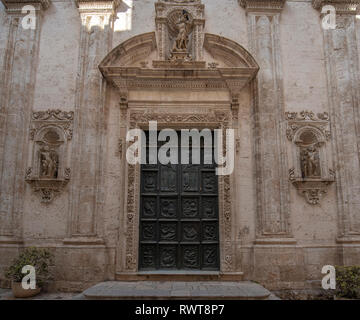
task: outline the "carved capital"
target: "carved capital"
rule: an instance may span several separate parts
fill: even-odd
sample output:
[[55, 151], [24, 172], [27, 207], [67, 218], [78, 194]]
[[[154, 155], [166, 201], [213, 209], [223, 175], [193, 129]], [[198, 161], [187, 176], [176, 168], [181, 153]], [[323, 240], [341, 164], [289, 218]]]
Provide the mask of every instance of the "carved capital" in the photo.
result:
[[279, 12], [283, 9], [285, 2], [285, 0], [238, 0], [241, 7], [242, 7], [248, 12], [265, 12], [263, 11], [270, 12]]
[[1, 1], [5, 7], [7, 13], [21, 14], [22, 12], [23, 7], [27, 5], [30, 5], [34, 7], [36, 11], [40, 11], [45, 10], [50, 6], [51, 0], [1, 0]]
[[315, 9], [320, 10], [326, 5], [330, 5], [334, 7], [337, 13], [344, 14], [355, 14], [359, 11], [360, 5], [360, 0], [312, 0], [312, 4]]

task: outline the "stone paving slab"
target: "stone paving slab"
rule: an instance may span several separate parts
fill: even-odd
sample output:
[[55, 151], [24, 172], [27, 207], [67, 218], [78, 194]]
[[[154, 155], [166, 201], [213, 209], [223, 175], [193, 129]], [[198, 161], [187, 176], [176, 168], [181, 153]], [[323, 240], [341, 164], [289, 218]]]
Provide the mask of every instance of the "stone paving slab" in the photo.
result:
[[226, 281], [222, 282], [208, 282], [204, 281], [198, 282], [170, 282], [150, 281], [136, 282], [114, 281], [100, 283], [86, 290], [80, 295], [75, 298], [80, 299], [88, 299], [103, 300], [108, 299], [119, 300], [142, 299], [205, 299], [218, 300], [216, 299], [252, 300], [262, 300], [275, 298], [269, 291], [260, 285], [249, 281], [231, 282]]

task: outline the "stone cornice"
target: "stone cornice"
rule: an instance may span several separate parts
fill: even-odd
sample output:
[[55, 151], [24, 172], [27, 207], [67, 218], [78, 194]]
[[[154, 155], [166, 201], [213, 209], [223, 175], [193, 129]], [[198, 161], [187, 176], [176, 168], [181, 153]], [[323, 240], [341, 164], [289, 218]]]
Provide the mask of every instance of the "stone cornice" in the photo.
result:
[[120, 0], [75, 0], [75, 3], [78, 8], [80, 12], [87, 12], [91, 13], [104, 12], [114, 12], [118, 6], [120, 2]]
[[5, 7], [7, 13], [21, 13], [22, 10], [24, 6], [28, 5], [32, 5], [37, 11], [46, 10], [49, 6], [51, 2], [51, 0], [1, 0], [1, 1]]
[[262, 12], [266, 11], [273, 12], [280, 12], [283, 8], [286, 0], [238, 0], [239, 3], [241, 7], [245, 8], [247, 12], [255, 12], [259, 11]]
[[327, 5], [331, 5], [334, 6], [337, 13], [354, 14], [355, 14], [359, 11], [360, 7], [360, 0], [312, 0], [312, 4], [315, 9], [320, 10], [321, 10], [323, 6]]

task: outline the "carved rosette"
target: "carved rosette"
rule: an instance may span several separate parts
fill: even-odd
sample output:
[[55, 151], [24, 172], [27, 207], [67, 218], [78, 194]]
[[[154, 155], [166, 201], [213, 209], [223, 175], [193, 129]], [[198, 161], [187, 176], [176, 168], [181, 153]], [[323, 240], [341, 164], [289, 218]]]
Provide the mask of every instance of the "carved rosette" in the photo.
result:
[[35, 193], [39, 194], [40, 198], [43, 203], [50, 203], [63, 189], [70, 179], [71, 171], [69, 167], [69, 149], [68, 142], [72, 139], [74, 112], [70, 112], [54, 109], [55, 110], [39, 111], [33, 112], [31, 116], [30, 135], [30, 141], [31, 159], [25, 175], [25, 179], [32, 187]]
[[286, 112], [285, 117], [287, 124], [286, 135], [288, 140], [292, 142], [292, 165], [289, 171], [289, 179], [296, 188], [299, 194], [303, 196], [309, 204], [314, 205], [319, 204], [320, 200], [327, 192], [327, 188], [335, 179], [335, 174], [333, 170], [329, 168], [328, 154], [331, 154], [328, 142], [331, 138], [330, 125], [330, 119], [327, 112], [315, 114], [313, 111], [304, 111], [300, 112]]
[[[230, 126], [231, 116], [231, 112], [217, 111], [210, 111], [207, 113], [196, 114], [166, 113], [158, 113], [134, 111], [130, 115], [130, 129], [141, 128], [146, 128], [150, 121], [157, 121], [159, 125], [165, 125], [168, 127], [184, 124], [193, 128], [209, 127], [218, 128], [225, 130]], [[125, 267], [126, 271], [131, 272], [136, 272], [137, 268], [137, 244], [139, 225], [138, 227], [139, 220], [138, 216], [139, 208], [139, 201], [138, 197], [140, 185], [140, 166], [127, 164], [127, 186], [126, 217], [126, 235], [125, 252], [126, 256]], [[224, 245], [222, 254], [221, 269], [228, 272], [234, 270], [234, 255], [232, 241], [232, 231], [231, 227], [232, 223], [231, 196], [231, 181], [230, 176], [219, 176], [219, 208], [220, 234], [224, 237], [223, 241]]]

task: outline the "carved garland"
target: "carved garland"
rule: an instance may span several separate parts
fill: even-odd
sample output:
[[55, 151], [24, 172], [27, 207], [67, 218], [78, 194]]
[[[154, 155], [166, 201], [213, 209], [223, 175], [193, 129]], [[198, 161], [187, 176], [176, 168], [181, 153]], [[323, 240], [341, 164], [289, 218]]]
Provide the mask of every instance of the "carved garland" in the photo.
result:
[[[170, 114], [135, 112], [130, 114], [130, 129], [133, 129], [148, 125], [149, 121], [156, 121], [160, 124], [165, 124], [169, 126], [179, 124], [193, 125], [194, 129], [198, 125], [211, 125], [218, 128], [225, 129], [229, 128], [231, 117], [229, 113], [221, 111], [210, 112], [207, 114]], [[138, 195], [140, 175], [140, 168], [138, 166], [127, 164], [127, 184], [126, 221], [126, 260], [125, 267], [128, 272], [136, 272], [137, 264], [137, 260], [136, 249], [138, 224], [137, 213], [139, 210], [139, 200], [136, 195]], [[219, 176], [219, 217], [221, 233], [223, 235], [224, 251], [221, 256], [221, 269], [228, 272], [233, 270], [233, 261], [234, 263], [232, 244], [231, 224], [232, 220], [231, 205], [231, 189], [230, 176]], [[224, 142], [224, 149], [226, 145]]]

